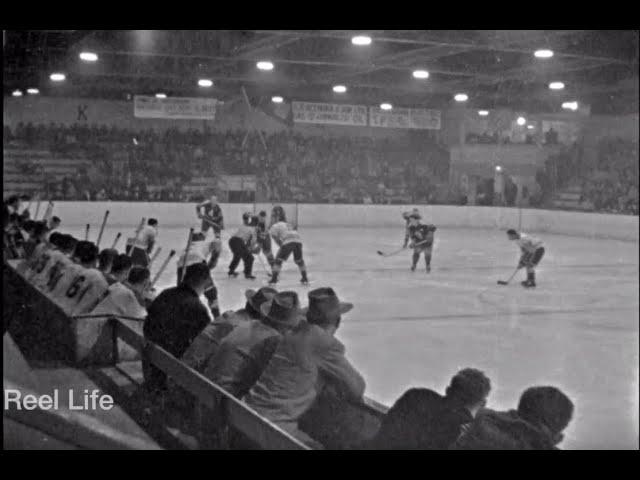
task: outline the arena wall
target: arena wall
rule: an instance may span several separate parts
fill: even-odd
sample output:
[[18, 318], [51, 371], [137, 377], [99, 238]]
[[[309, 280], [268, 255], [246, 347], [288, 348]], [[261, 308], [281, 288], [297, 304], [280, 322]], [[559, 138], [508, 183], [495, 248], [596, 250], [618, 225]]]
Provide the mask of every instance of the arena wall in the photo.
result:
[[[522, 229], [531, 232], [542, 232], [596, 238], [616, 239], [637, 242], [639, 237], [637, 216], [529, 209], [501, 207], [459, 206], [437, 206], [420, 206], [426, 220], [442, 227], [496, 229], [517, 228], [521, 220]], [[109, 225], [134, 229], [142, 217], [158, 217], [161, 226], [172, 227], [180, 226], [197, 228], [199, 224], [195, 214], [195, 204], [187, 203], [74, 202], [55, 202], [54, 214], [60, 216], [65, 226], [74, 227], [84, 226], [88, 221], [97, 228], [103, 217], [105, 210], [110, 210]], [[401, 213], [412, 207], [403, 205], [349, 205], [299, 204], [298, 209], [298, 222], [300, 227], [344, 227], [361, 228], [402, 227]], [[242, 212], [253, 210], [253, 204], [226, 204], [222, 206], [228, 228], [238, 226]], [[295, 214], [295, 205], [286, 205], [291, 221]], [[273, 204], [257, 204], [257, 210], [269, 210]]]

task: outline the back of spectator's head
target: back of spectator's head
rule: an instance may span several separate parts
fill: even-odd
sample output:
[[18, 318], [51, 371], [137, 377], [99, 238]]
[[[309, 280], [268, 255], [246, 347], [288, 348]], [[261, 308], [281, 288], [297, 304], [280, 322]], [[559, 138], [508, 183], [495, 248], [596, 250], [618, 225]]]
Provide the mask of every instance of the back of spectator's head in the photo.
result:
[[183, 283], [197, 290], [205, 290], [212, 285], [212, 281], [209, 268], [205, 263], [198, 263], [187, 266], [182, 282]]
[[466, 407], [477, 407], [483, 405], [491, 389], [491, 384], [489, 379], [482, 371], [472, 368], [465, 368], [456, 373], [447, 388], [445, 394], [447, 398], [456, 402]]
[[9, 223], [16, 226], [19, 225], [20, 221], [20, 216], [16, 213], [11, 213], [9, 216]]
[[558, 435], [567, 427], [572, 418], [574, 407], [573, 402], [561, 391], [557, 388], [552, 386], [538, 386], [529, 388], [521, 395], [518, 407], [518, 412], [521, 417], [531, 423], [538, 425], [542, 424], [548, 428], [553, 434]]
[[154, 227], [158, 225], [158, 220], [154, 218], [149, 218], [148, 222], [146, 223], [150, 226], [154, 226]]
[[139, 266], [133, 266], [129, 272], [127, 282], [134, 286], [145, 286], [150, 277], [150, 272], [147, 268]]
[[22, 227], [24, 231], [30, 234], [33, 232], [35, 225], [36, 222], [32, 220], [27, 220], [22, 223]]
[[333, 326], [337, 328], [341, 322], [341, 316], [345, 313], [349, 312], [353, 307], [353, 303], [342, 302], [332, 288], [328, 287], [314, 289], [308, 293], [308, 307], [304, 308], [301, 313], [306, 316], [306, 318], [309, 323], [318, 325], [322, 327], [329, 327]]
[[98, 258], [98, 269], [106, 273], [109, 273], [112, 267], [113, 261], [118, 255], [118, 250], [110, 248], [106, 248], [101, 251]]
[[55, 216], [53, 216], [50, 221], [50, 224], [51, 228], [55, 228], [60, 225], [61, 221], [61, 220], [59, 217]]
[[118, 255], [113, 259], [110, 273], [113, 275], [128, 275], [132, 267], [132, 262], [131, 258], [127, 255], [123, 253]]

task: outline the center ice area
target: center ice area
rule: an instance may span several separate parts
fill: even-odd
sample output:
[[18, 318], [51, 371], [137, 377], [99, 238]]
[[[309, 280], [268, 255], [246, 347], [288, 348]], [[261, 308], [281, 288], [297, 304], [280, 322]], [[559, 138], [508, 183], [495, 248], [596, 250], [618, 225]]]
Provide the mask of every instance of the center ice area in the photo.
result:
[[[422, 259], [417, 272], [410, 273], [410, 251], [386, 259], [376, 254], [376, 250], [391, 251], [400, 248], [405, 234], [401, 224], [396, 228], [300, 228], [312, 287], [301, 287], [297, 268], [291, 260], [285, 265], [278, 288], [297, 290], [304, 305], [308, 289], [331, 285], [343, 300], [355, 303], [355, 308], [345, 316], [336, 336], [346, 345], [348, 357], [366, 378], [368, 396], [389, 406], [410, 386], [424, 386], [443, 392], [451, 376], [462, 367], [474, 367], [484, 370], [493, 382], [488, 407], [498, 409], [514, 408], [523, 389], [535, 385], [556, 385], [566, 392], [575, 403], [575, 415], [560, 447], [570, 449], [603, 448], [638, 448], [639, 331], [638, 266], [638, 243], [634, 241], [607, 240], [538, 233], [547, 248], [537, 274], [538, 287], [532, 291], [520, 287], [524, 271], [508, 286], [498, 286], [495, 281], [508, 278], [516, 265], [519, 251], [500, 229], [438, 228], [431, 273], [426, 275]], [[214, 274], [222, 310], [241, 308], [244, 303], [244, 290], [266, 284], [267, 276], [258, 258], [253, 265], [257, 280], [228, 279], [226, 274], [230, 256], [227, 242], [233, 228], [223, 233], [224, 251]], [[183, 250], [189, 228], [164, 228], [160, 225], [157, 245], [164, 250], [152, 268], [152, 277], [170, 250]], [[159, 289], [175, 284], [176, 261], [171, 263], [158, 282]], [[102, 248], [111, 242], [121, 228], [106, 228]], [[74, 234], [84, 235], [81, 227]]]

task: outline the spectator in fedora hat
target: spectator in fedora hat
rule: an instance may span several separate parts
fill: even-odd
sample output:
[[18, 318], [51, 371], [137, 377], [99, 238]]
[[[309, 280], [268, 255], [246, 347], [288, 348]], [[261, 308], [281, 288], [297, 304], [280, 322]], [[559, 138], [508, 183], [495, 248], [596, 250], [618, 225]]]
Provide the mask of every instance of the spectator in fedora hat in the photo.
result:
[[298, 313], [292, 305], [289, 315], [306, 314], [306, 320], [301, 321], [291, 332], [283, 337], [264, 372], [245, 398], [246, 403], [259, 413], [300, 439], [312, 445], [316, 442], [298, 429], [298, 420], [313, 404], [324, 385], [331, 385], [346, 398], [357, 400], [362, 398], [365, 388], [365, 383], [363, 378], [345, 357], [345, 348], [334, 336], [341, 320], [341, 316], [353, 308], [352, 304], [340, 302], [332, 288], [321, 288], [309, 292], [309, 307]]
[[263, 303], [260, 308], [262, 316], [261, 320], [254, 319], [244, 322], [236, 328], [223, 339], [217, 352], [211, 359], [207, 367], [204, 371], [204, 375], [235, 396], [243, 397], [256, 382], [267, 365], [282, 337], [299, 323], [300, 317], [296, 307], [299, 303], [297, 294], [291, 290], [274, 294], [269, 301]]
[[197, 336], [182, 357], [182, 361], [192, 368], [202, 373], [208, 362], [216, 353], [222, 339], [238, 326], [252, 320], [259, 321], [262, 317], [260, 310], [261, 306], [273, 298], [277, 291], [270, 287], [264, 287], [257, 290], [250, 289], [245, 292], [246, 302], [245, 307], [237, 311], [230, 311], [226, 312], [213, 322], [206, 326], [204, 330]]

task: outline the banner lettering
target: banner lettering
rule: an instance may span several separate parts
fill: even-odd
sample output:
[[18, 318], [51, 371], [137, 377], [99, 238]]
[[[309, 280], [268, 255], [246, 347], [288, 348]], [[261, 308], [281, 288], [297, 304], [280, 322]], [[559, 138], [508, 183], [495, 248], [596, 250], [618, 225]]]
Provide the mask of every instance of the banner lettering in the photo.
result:
[[136, 95], [134, 98], [134, 116], [138, 118], [181, 119], [194, 119], [215, 120], [216, 108], [219, 102], [215, 99], [203, 98], [175, 97], [160, 98]]

